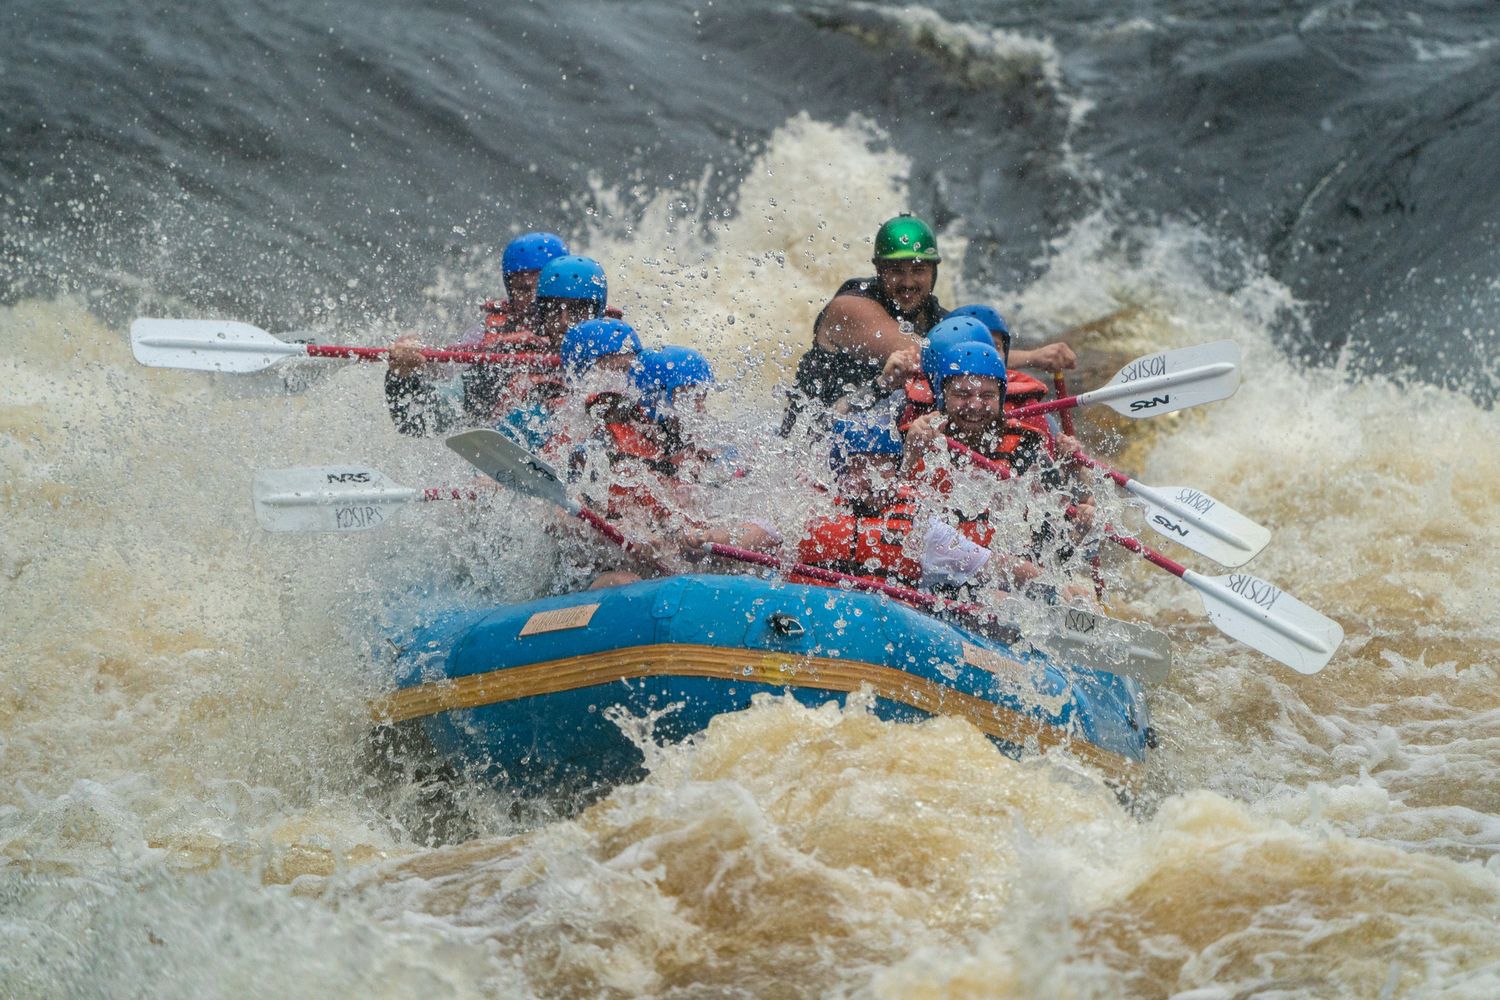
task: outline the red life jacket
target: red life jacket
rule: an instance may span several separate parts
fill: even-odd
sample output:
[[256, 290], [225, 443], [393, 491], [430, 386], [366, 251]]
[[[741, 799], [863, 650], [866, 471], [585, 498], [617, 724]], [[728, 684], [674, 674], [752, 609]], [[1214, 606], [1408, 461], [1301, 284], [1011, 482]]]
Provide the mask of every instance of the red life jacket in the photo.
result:
[[1008, 370], [1004, 409], [1007, 411], [1041, 401], [1048, 395], [1048, 387], [1036, 378], [1016, 370]]
[[[798, 547], [798, 561], [809, 565], [879, 581], [892, 581], [915, 585], [922, 576], [921, 563], [905, 555], [904, 544], [912, 530], [912, 519], [915, 509], [908, 494], [904, 491], [895, 502], [875, 516], [859, 516], [851, 511], [812, 521]], [[792, 582], [827, 584], [792, 573], [789, 578]]]
[[656, 461], [665, 457], [661, 448], [640, 426], [634, 423], [617, 422], [603, 425], [608, 437], [611, 461], [625, 457]]
[[650, 520], [659, 524], [671, 517], [672, 509], [659, 498], [666, 493], [667, 484], [663, 476], [670, 475], [666, 467], [665, 456], [658, 444], [636, 422], [608, 422], [594, 432], [594, 438], [603, 442], [612, 473], [624, 466], [633, 464], [638, 471], [629, 485], [621, 482], [614, 476], [607, 489], [605, 516], [611, 520], [620, 520], [632, 512], [645, 513]]
[[[1019, 420], [1006, 418], [1004, 432], [995, 445], [984, 449], [975, 449], [982, 456], [998, 463], [1014, 475], [1026, 472], [1024, 464], [1018, 471], [1016, 465], [1029, 461], [1031, 456], [1042, 452], [1053, 456], [1055, 446], [1048, 427], [1039, 417]], [[941, 466], [929, 471], [925, 458], [918, 460], [912, 471], [912, 479], [926, 478], [930, 487], [945, 495], [951, 493], [952, 483], [949, 470]], [[954, 454], [951, 458], [956, 465], [968, 465], [967, 460], [962, 455]]]
[[472, 349], [495, 353], [545, 353], [552, 349], [546, 339], [535, 334], [529, 327], [530, 317], [512, 309], [508, 300], [503, 301], [487, 300], [483, 307], [482, 333]]

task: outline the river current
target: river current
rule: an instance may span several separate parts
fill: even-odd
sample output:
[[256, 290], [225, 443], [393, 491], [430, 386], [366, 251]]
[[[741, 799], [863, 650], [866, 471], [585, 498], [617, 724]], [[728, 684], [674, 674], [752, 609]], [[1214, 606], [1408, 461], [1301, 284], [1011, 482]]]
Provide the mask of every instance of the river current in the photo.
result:
[[[0, 997], [872, 996], [1286, 998], [1500, 996], [1499, 416], [1495, 415], [1500, 206], [1500, 20], [1491, 4], [1151, 4], [728, 5], [202, 4], [174, 11], [11, 3], [0, 48], [0, 469]], [[1341, 622], [1347, 642], [1323, 673], [1300, 677], [1216, 632], [1192, 590], [1138, 562], [1110, 562], [1111, 608], [1173, 635], [1175, 672], [1150, 695], [1161, 744], [1131, 805], [1067, 755], [1013, 762], [960, 721], [888, 725], [859, 703], [813, 710], [771, 698], [681, 746], [650, 749], [647, 778], [593, 803], [517, 803], [497, 788], [435, 785], [370, 748], [367, 703], [392, 685], [378, 653], [380, 624], [446, 591], [511, 601], [546, 591], [553, 552], [535, 504], [423, 505], [364, 535], [270, 535], [255, 525], [248, 490], [256, 469], [362, 461], [412, 485], [461, 480], [466, 470], [435, 442], [401, 438], [386, 419], [377, 366], [308, 362], [249, 377], [148, 369], [133, 362], [125, 331], [135, 315], [224, 316], [334, 342], [382, 343], [411, 328], [439, 341], [495, 291], [495, 251], [513, 231], [553, 227], [609, 268], [612, 297], [648, 339], [701, 346], [727, 378], [715, 414], [774, 459], [775, 389], [809, 340], [811, 317], [840, 279], [863, 272], [874, 225], [908, 207], [941, 227], [944, 300], [993, 300], [1028, 344], [1102, 315], [1116, 318], [1077, 341], [1082, 389], [1148, 351], [1232, 338], [1245, 350], [1244, 383], [1232, 400], [1097, 434], [1114, 461], [1148, 483], [1192, 483], [1274, 529], [1273, 543], [1249, 568]], [[782, 499], [769, 474], [715, 503], [725, 519]]]

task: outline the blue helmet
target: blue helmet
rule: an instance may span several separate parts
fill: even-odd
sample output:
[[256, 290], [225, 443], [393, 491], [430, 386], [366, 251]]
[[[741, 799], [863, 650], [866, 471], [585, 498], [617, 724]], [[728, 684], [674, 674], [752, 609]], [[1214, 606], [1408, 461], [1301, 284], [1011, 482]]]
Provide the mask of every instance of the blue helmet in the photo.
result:
[[1008, 359], [1011, 342], [1011, 332], [1004, 318], [991, 306], [979, 304], [971, 304], [954, 309], [948, 313], [948, 318], [959, 316], [971, 317], [980, 321], [992, 336], [1000, 339], [1003, 356]]
[[536, 295], [538, 299], [548, 298], [592, 301], [601, 312], [607, 302], [607, 283], [603, 268], [597, 261], [586, 257], [567, 255], [554, 258], [543, 266], [539, 277]]
[[568, 251], [562, 238], [552, 233], [540, 232], [530, 232], [517, 237], [509, 242], [502, 253], [501, 266], [502, 276], [508, 276], [520, 272], [539, 271], [552, 260], [566, 255]]
[[895, 427], [890, 423], [871, 423], [846, 419], [841, 419], [834, 422], [832, 429], [833, 446], [830, 458], [831, 465], [835, 472], [842, 472], [849, 457], [856, 455], [876, 455], [899, 456], [903, 450], [903, 442]]
[[950, 316], [934, 326], [928, 334], [921, 353], [921, 365], [923, 372], [930, 376], [934, 375], [941, 358], [948, 349], [965, 343], [994, 344], [989, 331], [981, 321], [971, 316]]
[[680, 346], [668, 345], [656, 350], [648, 351], [640, 355], [633, 371], [635, 383], [641, 394], [641, 399], [651, 417], [656, 418], [658, 404], [673, 402], [676, 389], [694, 386], [709, 386], [714, 384], [714, 374], [705, 356], [696, 350]]
[[999, 383], [1003, 400], [1007, 379], [1006, 365], [999, 352], [992, 344], [964, 343], [949, 348], [940, 358], [931, 377], [933, 384], [935, 404], [940, 410], [943, 406], [942, 385], [947, 378], [958, 376], [977, 376], [995, 378]]
[[592, 366], [597, 359], [609, 355], [628, 353], [639, 354], [642, 349], [640, 339], [631, 326], [621, 320], [610, 318], [597, 318], [584, 321], [570, 328], [563, 337], [559, 351], [564, 368], [571, 374], [577, 374]]

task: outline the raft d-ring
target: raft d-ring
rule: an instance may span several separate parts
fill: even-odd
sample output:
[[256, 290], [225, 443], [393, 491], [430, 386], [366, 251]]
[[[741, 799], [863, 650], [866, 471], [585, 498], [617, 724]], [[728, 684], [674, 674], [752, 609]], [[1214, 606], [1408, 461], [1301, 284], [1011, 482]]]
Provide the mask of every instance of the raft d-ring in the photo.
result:
[[799, 637], [805, 634], [805, 630], [799, 620], [782, 612], [776, 612], [768, 617], [767, 622], [771, 629], [784, 637], [793, 638]]

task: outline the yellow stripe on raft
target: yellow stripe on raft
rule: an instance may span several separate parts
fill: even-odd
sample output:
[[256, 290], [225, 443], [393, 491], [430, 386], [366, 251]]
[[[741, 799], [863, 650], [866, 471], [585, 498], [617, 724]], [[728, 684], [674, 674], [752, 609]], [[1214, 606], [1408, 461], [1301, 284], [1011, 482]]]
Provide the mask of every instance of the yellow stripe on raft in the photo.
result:
[[1062, 746], [1118, 783], [1129, 784], [1141, 776], [1141, 763], [1095, 746], [1025, 714], [892, 667], [844, 659], [794, 656], [777, 652], [690, 644], [656, 644], [605, 651], [508, 668], [404, 688], [372, 703], [371, 714], [376, 723], [392, 724], [456, 709], [468, 709], [625, 680], [657, 676], [701, 677], [853, 693], [867, 684], [877, 696], [933, 714], [963, 718], [988, 735], [1012, 744], [1035, 746], [1040, 752]]

